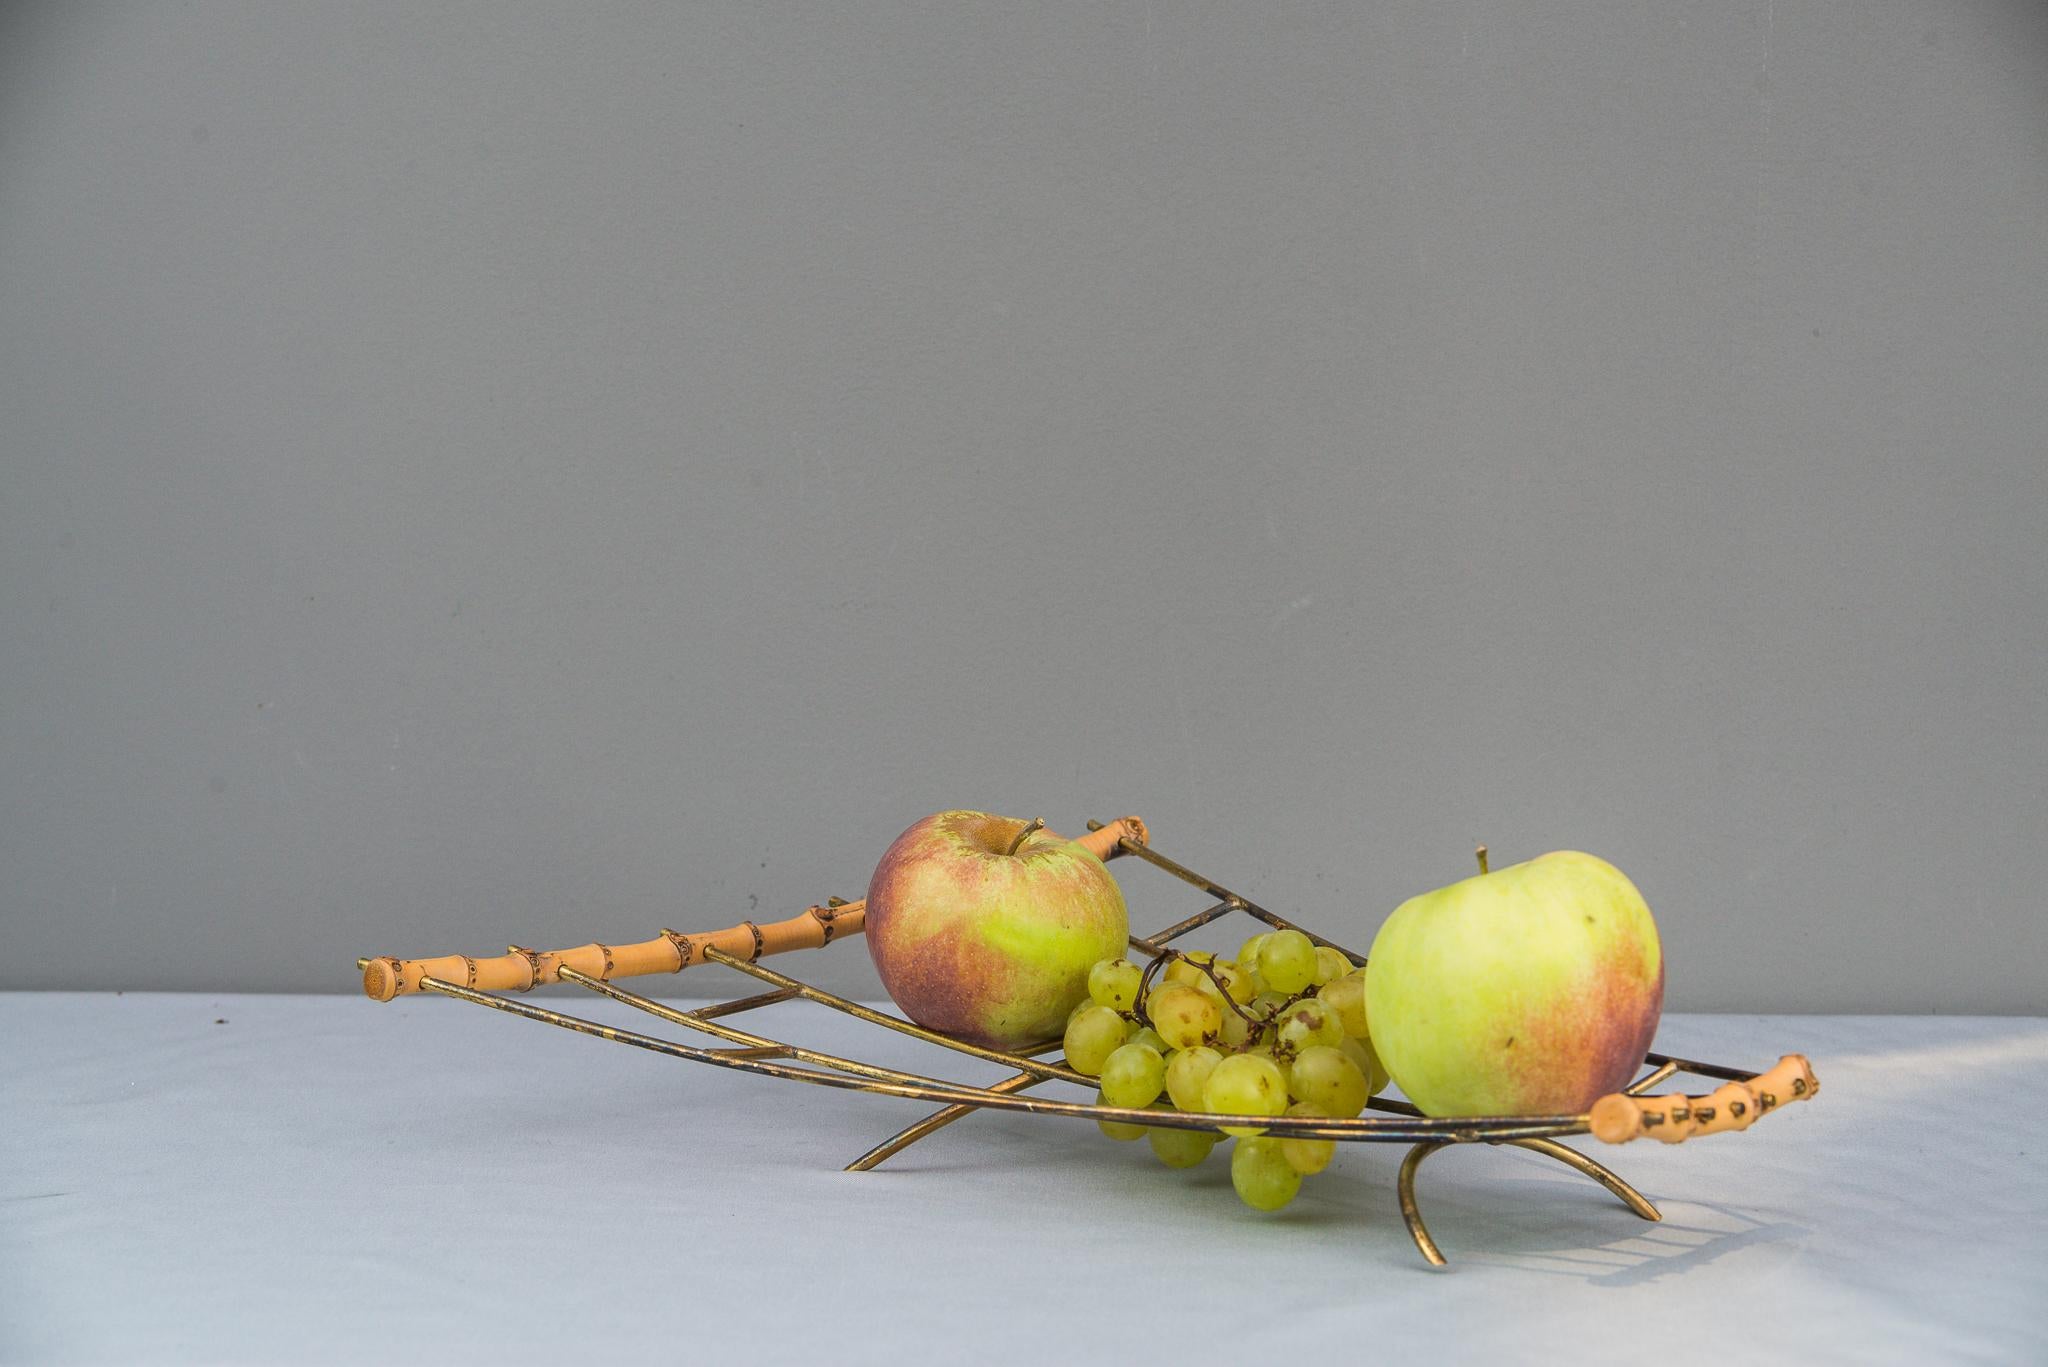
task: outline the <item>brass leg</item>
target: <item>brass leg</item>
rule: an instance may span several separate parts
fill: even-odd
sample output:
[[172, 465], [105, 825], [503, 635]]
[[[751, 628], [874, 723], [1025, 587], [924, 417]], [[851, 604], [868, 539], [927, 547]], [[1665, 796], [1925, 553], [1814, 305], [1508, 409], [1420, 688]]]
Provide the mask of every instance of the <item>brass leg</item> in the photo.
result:
[[1425, 1142], [1415, 1146], [1405, 1157], [1398, 1175], [1397, 1192], [1402, 1215], [1410, 1234], [1422, 1256], [1433, 1266], [1444, 1267], [1446, 1260], [1424, 1224], [1417, 1205], [1414, 1190], [1415, 1174], [1422, 1161], [1435, 1151], [1447, 1145], [1443, 1142]]
[[1508, 1141], [1516, 1145], [1558, 1160], [1600, 1183], [1623, 1202], [1633, 1213], [1646, 1220], [1654, 1222], [1661, 1220], [1661, 1212], [1626, 1181], [1600, 1163], [1569, 1147], [1553, 1140], [1537, 1138]]
[[[1661, 1212], [1634, 1188], [1603, 1165], [1562, 1144], [1546, 1138], [1525, 1138], [1505, 1141], [1558, 1160], [1601, 1183], [1639, 1217], [1651, 1221], [1661, 1220]], [[1426, 1141], [1413, 1147], [1406, 1156], [1398, 1173], [1397, 1190], [1401, 1212], [1411, 1237], [1426, 1260], [1438, 1268], [1448, 1264], [1422, 1219], [1415, 1194], [1415, 1176], [1423, 1160], [1452, 1141]]]

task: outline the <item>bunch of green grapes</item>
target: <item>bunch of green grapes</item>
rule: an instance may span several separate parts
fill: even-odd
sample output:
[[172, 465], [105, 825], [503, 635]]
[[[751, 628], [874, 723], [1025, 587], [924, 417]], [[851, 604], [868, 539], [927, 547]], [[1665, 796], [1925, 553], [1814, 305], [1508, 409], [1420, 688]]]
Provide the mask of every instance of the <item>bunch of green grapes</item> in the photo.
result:
[[[1317, 946], [1298, 931], [1284, 930], [1252, 936], [1232, 960], [1201, 953], [1174, 953], [1157, 976], [1122, 958], [1094, 963], [1088, 978], [1089, 996], [1070, 1014], [1063, 1043], [1068, 1065], [1099, 1082], [1098, 1103], [1110, 1107], [1228, 1114], [1253, 1120], [1284, 1115], [1347, 1117], [1358, 1115], [1389, 1079], [1370, 1043], [1362, 969], [1336, 950]], [[1335, 1141], [1270, 1137], [1257, 1123], [1223, 1126], [1216, 1132], [1104, 1121], [1097, 1124], [1112, 1140], [1147, 1140], [1158, 1159], [1174, 1169], [1198, 1166], [1226, 1136], [1236, 1142], [1231, 1154], [1232, 1183], [1243, 1201], [1259, 1210], [1276, 1210], [1292, 1201], [1304, 1177], [1322, 1171], [1332, 1160]]]

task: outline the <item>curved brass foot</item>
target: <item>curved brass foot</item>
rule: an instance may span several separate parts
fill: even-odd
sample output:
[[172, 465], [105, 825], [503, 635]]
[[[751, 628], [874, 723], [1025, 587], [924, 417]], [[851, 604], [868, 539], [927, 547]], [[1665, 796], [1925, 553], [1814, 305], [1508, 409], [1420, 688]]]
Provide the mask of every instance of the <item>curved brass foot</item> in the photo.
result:
[[1635, 1188], [1603, 1165], [1580, 1152], [1554, 1140], [1537, 1138], [1508, 1141], [1513, 1144], [1558, 1160], [1600, 1183], [1618, 1198], [1635, 1214], [1646, 1221], [1661, 1221], [1661, 1212]]
[[1417, 1205], [1414, 1190], [1415, 1174], [1422, 1161], [1432, 1153], [1446, 1146], [1446, 1141], [1418, 1143], [1406, 1156], [1399, 1171], [1397, 1189], [1401, 1212], [1409, 1232], [1422, 1256], [1433, 1266], [1444, 1267], [1446, 1260], [1424, 1224]]
[[[1603, 1185], [1636, 1215], [1648, 1221], [1661, 1221], [1661, 1212], [1626, 1181], [1596, 1161], [1575, 1150], [1550, 1139], [1532, 1138], [1504, 1141], [1560, 1161]], [[1434, 1152], [1454, 1141], [1430, 1141], [1418, 1144], [1406, 1155], [1398, 1174], [1397, 1191], [1402, 1217], [1421, 1255], [1435, 1267], [1447, 1266], [1447, 1261], [1422, 1220], [1415, 1194], [1415, 1176], [1422, 1162]]]

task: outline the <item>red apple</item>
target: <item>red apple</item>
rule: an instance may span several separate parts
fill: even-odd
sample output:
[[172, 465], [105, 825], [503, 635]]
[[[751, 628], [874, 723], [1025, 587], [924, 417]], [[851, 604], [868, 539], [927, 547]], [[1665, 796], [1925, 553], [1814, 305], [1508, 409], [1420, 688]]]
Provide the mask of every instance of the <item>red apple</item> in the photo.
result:
[[1086, 995], [1088, 970], [1098, 960], [1120, 956], [1128, 945], [1128, 916], [1120, 889], [1101, 859], [1084, 846], [1021, 820], [971, 811], [947, 811], [922, 819], [899, 836], [882, 857], [867, 888], [865, 937], [885, 989], [911, 1020], [939, 1033], [1010, 1050], [1060, 1036], [1070, 1010]]

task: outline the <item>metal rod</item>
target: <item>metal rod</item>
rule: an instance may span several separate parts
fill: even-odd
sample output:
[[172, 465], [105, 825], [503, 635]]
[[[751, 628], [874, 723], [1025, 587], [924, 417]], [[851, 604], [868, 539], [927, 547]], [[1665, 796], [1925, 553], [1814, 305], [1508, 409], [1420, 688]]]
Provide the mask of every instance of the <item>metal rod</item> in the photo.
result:
[[1645, 1062], [1654, 1065], [1672, 1064], [1675, 1070], [1726, 1081], [1748, 1082], [1761, 1075], [1757, 1072], [1702, 1063], [1653, 1052], [1645, 1054]]
[[778, 989], [754, 996], [694, 1009], [685, 1013], [697, 1020], [706, 1020], [746, 1011], [792, 999], [797, 995], [788, 989]]
[[1657, 1065], [1652, 1072], [1639, 1079], [1624, 1089], [1624, 1094], [1634, 1096], [1641, 1095], [1649, 1089], [1668, 1078], [1679, 1070], [1675, 1062], [1666, 1061]]
[[1325, 1139], [1346, 1142], [1486, 1141], [1565, 1136], [1589, 1132], [1586, 1116], [1518, 1117], [1514, 1123], [1476, 1126], [1466, 1119], [1423, 1119], [1394, 1122], [1359, 1117], [1350, 1119], [1124, 1108], [1023, 1097], [960, 1084], [900, 1083], [833, 1073], [760, 1059], [742, 1058], [616, 1028], [426, 976], [422, 989], [584, 1034], [670, 1056], [839, 1089], [951, 1104], [966, 1100], [980, 1107], [1060, 1116], [1074, 1119], [1195, 1130], [1212, 1130], [1254, 1124], [1274, 1136]]
[[1042, 1063], [1023, 1056], [970, 1043], [935, 1032], [793, 979], [776, 971], [712, 948], [705, 951], [706, 958], [793, 992], [798, 997], [824, 1005], [853, 1017], [951, 1050], [995, 1062], [1048, 1079], [1058, 1079], [1093, 1088], [1096, 1081], [1066, 1066]]
[[1129, 936], [1130, 944], [1155, 957], [1160, 956], [1169, 942], [1234, 911], [1243, 910], [1236, 902], [1223, 901], [1147, 937]]
[[741, 1050], [716, 1051], [727, 1057], [785, 1057], [861, 1077], [915, 1085], [928, 1085], [969, 1092], [976, 1090], [950, 1081], [869, 1064], [777, 1041], [714, 1021], [703, 1012], [679, 1010], [631, 991], [564, 967], [559, 972], [563, 979], [667, 1021], [683, 1025], [743, 1046]]
[[[1365, 957], [1314, 932], [1293, 924], [1277, 914], [1159, 854], [1147, 846], [1125, 839], [1118, 841], [1120, 849], [1149, 863], [1225, 902], [1232, 903], [1239, 909], [1277, 928], [1296, 930], [1316, 944], [1338, 950], [1355, 963], [1365, 963]], [[1086, 824], [1090, 831], [1103, 829], [1104, 824], [1091, 819]]]

